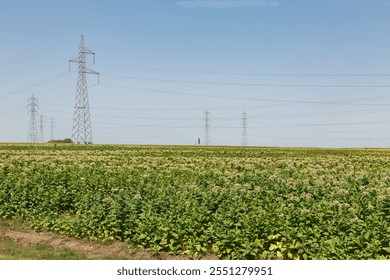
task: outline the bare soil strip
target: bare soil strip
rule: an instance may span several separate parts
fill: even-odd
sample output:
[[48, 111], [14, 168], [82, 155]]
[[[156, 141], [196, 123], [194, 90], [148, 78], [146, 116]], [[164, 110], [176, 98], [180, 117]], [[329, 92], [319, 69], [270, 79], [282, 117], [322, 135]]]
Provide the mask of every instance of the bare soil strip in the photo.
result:
[[[188, 256], [178, 255], [176, 256], [165, 253], [159, 253], [157, 256], [145, 250], [130, 248], [126, 243], [115, 241], [108, 244], [102, 244], [84, 239], [77, 239], [43, 231], [42, 232], [38, 232], [24, 228], [12, 228], [12, 226], [0, 224], [0, 246], [2, 241], [11, 241], [25, 247], [30, 247], [43, 244], [51, 247], [55, 250], [66, 249], [80, 253], [87, 259], [106, 259], [129, 260], [156, 260], [160, 259], [164, 260], [188, 260]], [[207, 256], [202, 259], [219, 259], [215, 256]]]

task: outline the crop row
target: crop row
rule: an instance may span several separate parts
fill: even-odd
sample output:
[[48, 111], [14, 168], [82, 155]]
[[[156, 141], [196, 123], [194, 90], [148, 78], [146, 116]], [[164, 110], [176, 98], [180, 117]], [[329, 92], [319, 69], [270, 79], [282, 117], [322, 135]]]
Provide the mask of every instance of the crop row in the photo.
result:
[[37, 229], [41, 228], [80, 238], [119, 240], [156, 252], [165, 251], [175, 254], [186, 254], [193, 258], [210, 253], [229, 259], [390, 259], [390, 152], [385, 150], [326, 150], [202, 147], [87, 146], [82, 148], [73, 146], [56, 146], [2, 145], [0, 149], [0, 217], [24, 219]]

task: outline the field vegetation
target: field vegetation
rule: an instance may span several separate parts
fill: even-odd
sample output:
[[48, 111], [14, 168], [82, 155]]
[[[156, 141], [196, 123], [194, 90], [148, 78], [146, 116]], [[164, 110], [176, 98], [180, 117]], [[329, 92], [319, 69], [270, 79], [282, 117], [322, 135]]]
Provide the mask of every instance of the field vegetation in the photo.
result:
[[136, 248], [141, 248], [153, 252], [166, 252], [185, 255], [196, 259], [211, 253], [223, 259], [390, 259], [390, 150], [380, 149], [296, 149], [240, 147], [131, 146], [95, 145], [84, 146], [60, 144], [32, 145], [22, 144], [1, 144], [0, 149], [0, 218], [23, 220], [37, 230], [42, 229], [73, 237], [107, 241], [122, 241]]

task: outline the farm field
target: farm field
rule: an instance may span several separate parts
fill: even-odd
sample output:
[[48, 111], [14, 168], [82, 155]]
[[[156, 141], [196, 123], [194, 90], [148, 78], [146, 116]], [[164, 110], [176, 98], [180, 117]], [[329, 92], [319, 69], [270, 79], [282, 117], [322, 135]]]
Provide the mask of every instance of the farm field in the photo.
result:
[[151, 252], [167, 252], [173, 255], [180, 254], [196, 259], [209, 253], [224, 259], [390, 259], [390, 149], [310, 149], [235, 147], [98, 145], [84, 146], [53, 144], [32, 145], [24, 144], [0, 144], [0, 217], [27, 221], [35, 230], [42, 229], [73, 237], [107, 241], [111, 240], [122, 241], [136, 248], [146, 249]]

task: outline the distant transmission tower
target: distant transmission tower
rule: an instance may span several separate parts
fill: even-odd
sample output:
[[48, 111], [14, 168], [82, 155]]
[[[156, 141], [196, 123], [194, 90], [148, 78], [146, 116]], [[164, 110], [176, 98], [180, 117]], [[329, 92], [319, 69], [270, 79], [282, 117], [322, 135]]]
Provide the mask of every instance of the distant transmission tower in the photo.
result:
[[39, 134], [40, 142], [43, 143], [44, 141], [43, 125], [43, 115], [40, 115], [40, 130]]
[[248, 146], [248, 142], [247, 127], [247, 122], [248, 118], [247, 117], [247, 113], [244, 111], [242, 114], [242, 142], [242, 146]]
[[92, 131], [90, 115], [87, 84], [86, 74], [95, 74], [99, 75], [99, 73], [87, 68], [86, 65], [86, 55], [89, 54], [93, 55], [94, 63], [95, 61], [95, 54], [86, 48], [83, 35], [81, 35], [79, 50], [79, 57], [75, 59], [68, 61], [78, 63], [78, 69], [77, 92], [75, 102], [72, 135], [72, 139], [74, 143], [85, 144], [92, 144]]
[[28, 99], [28, 112], [30, 116], [29, 126], [28, 137], [28, 142], [33, 143], [37, 143], [38, 141], [37, 119], [38, 109], [39, 108], [38, 103], [38, 99], [34, 97], [34, 94], [31, 95], [33, 96]]
[[54, 140], [54, 118], [51, 118], [51, 140]]
[[209, 145], [211, 144], [210, 133], [210, 123], [211, 121], [210, 116], [210, 112], [207, 110], [206, 109], [204, 113], [205, 115], [205, 119], [204, 117], [205, 125], [205, 145]]

